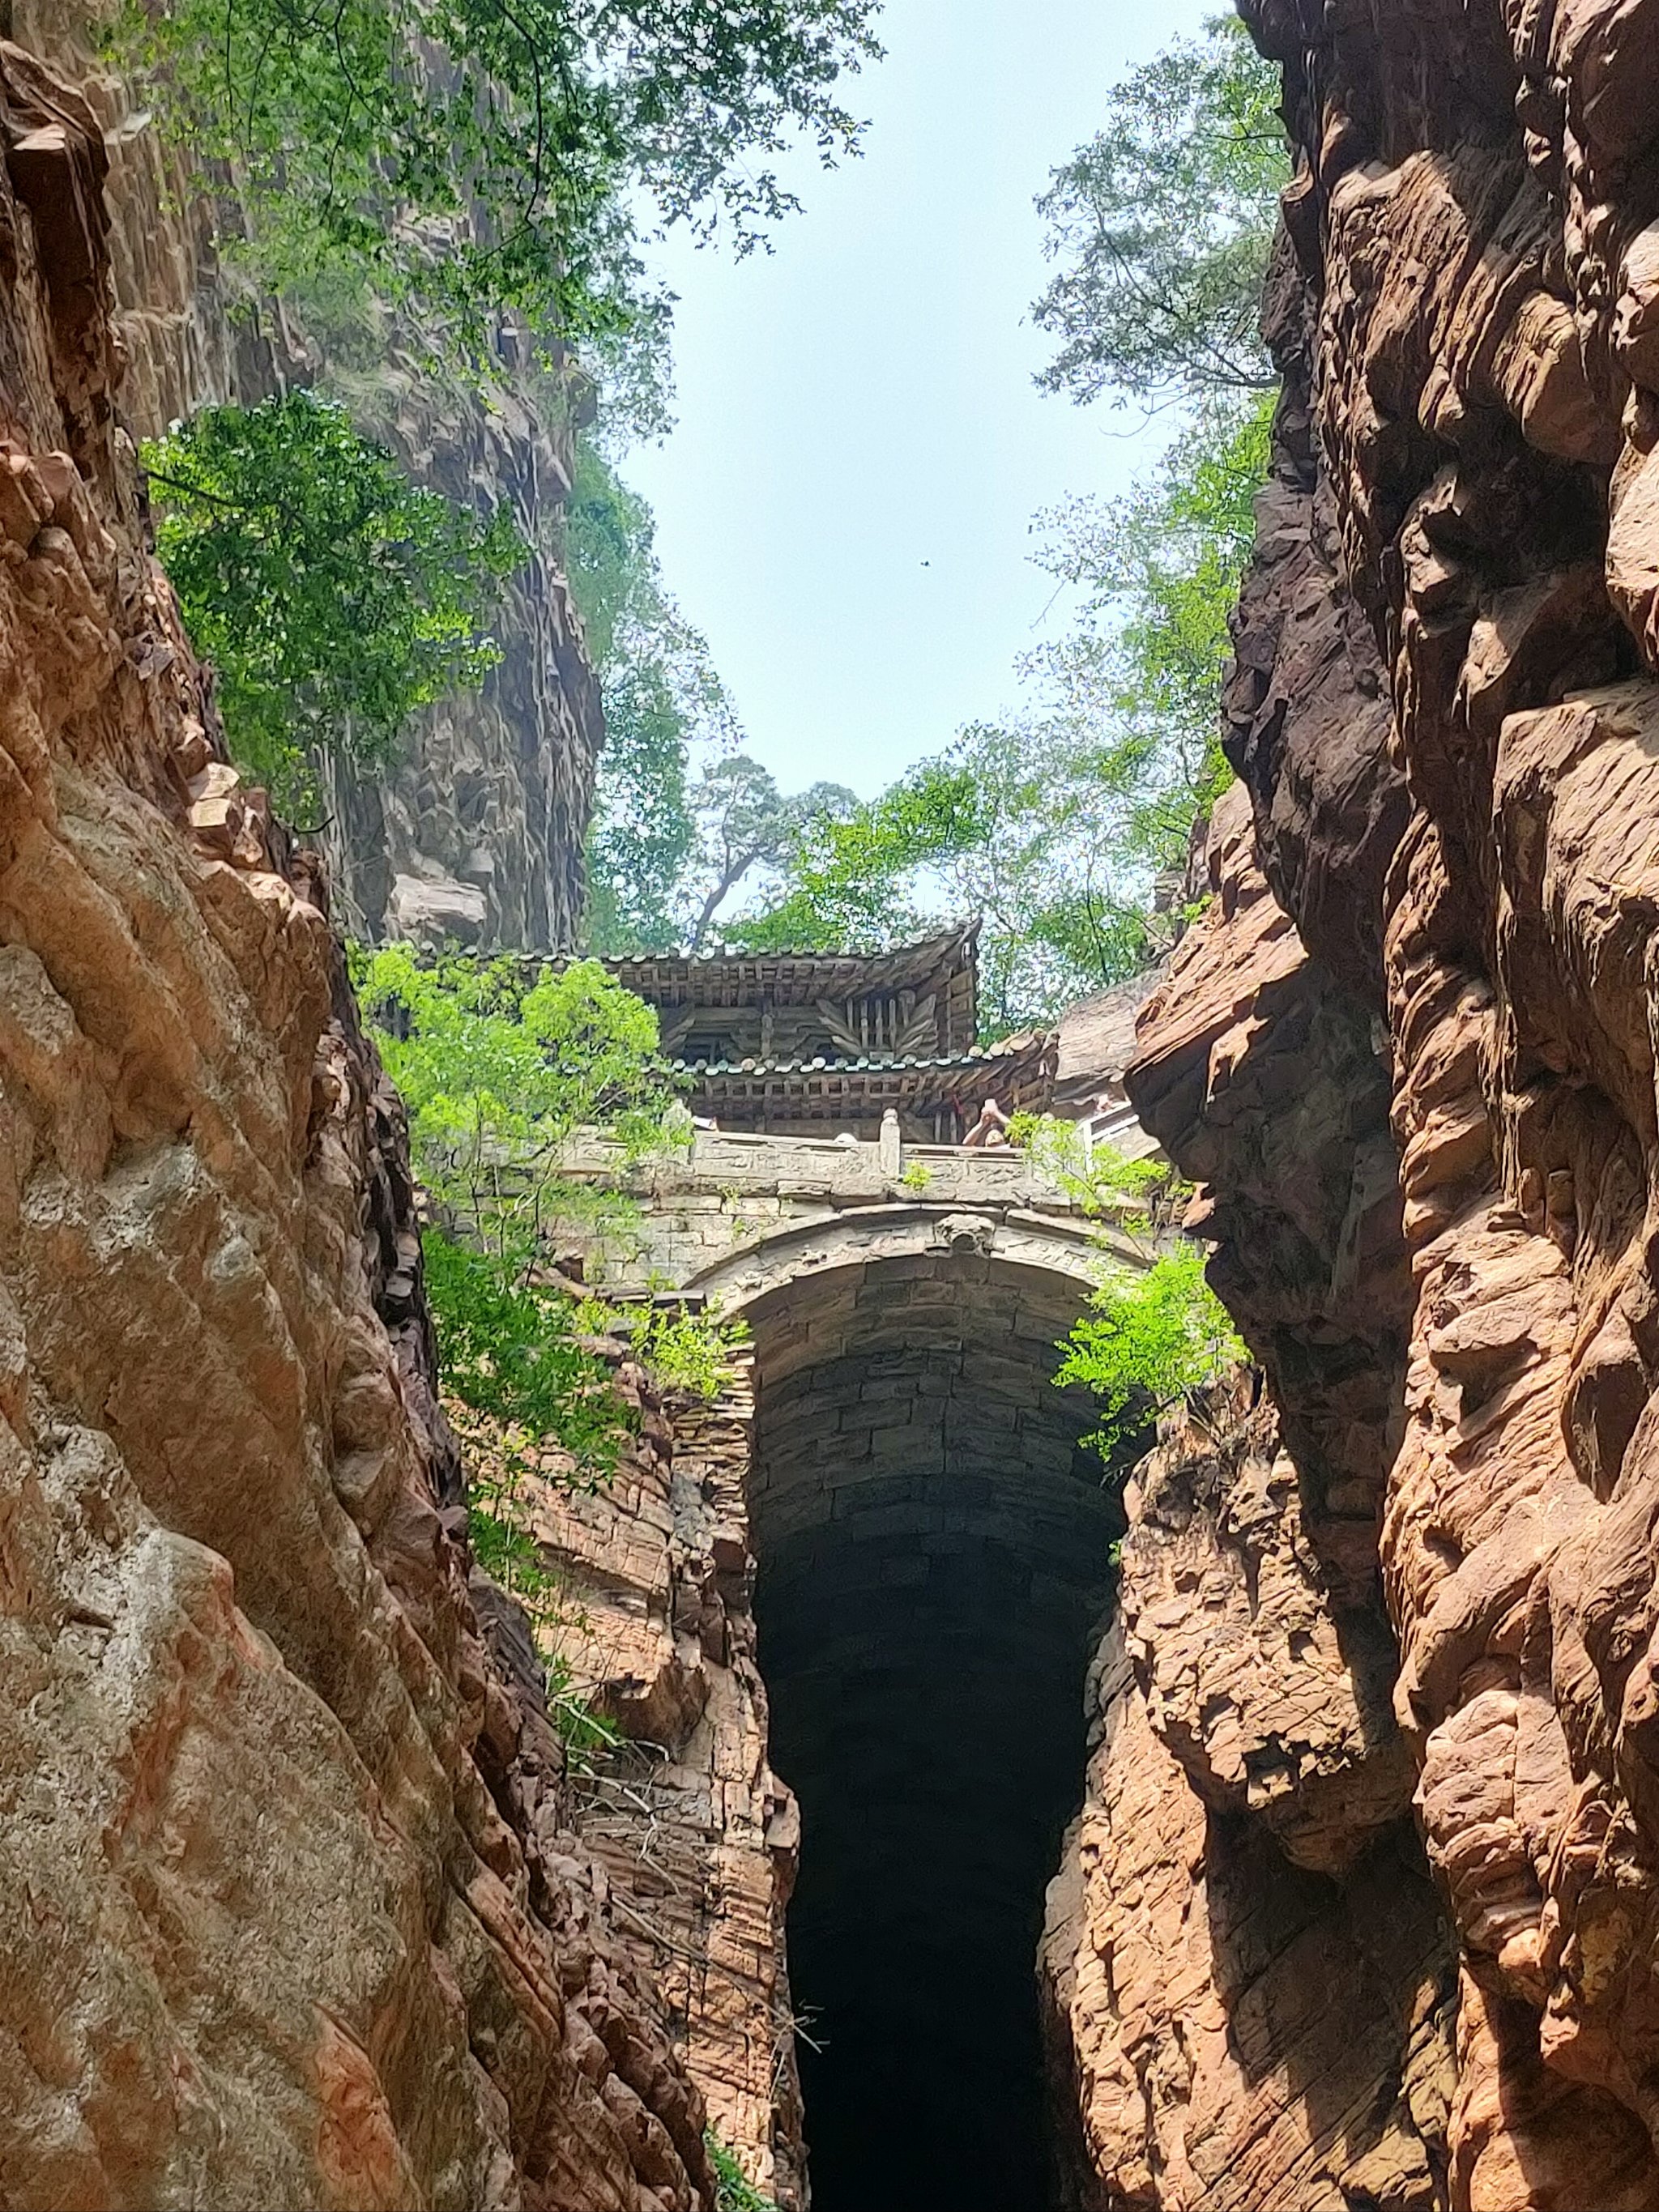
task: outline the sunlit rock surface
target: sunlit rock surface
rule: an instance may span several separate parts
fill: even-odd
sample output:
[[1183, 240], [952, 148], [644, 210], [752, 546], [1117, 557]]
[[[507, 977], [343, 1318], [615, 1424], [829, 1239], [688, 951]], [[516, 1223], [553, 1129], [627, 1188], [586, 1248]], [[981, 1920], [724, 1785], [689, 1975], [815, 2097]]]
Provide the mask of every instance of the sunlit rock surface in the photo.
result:
[[[1652, 495], [1659, 380], [1654, 343], [1659, 29], [1649, 8], [1601, 0], [1365, 11], [1249, 0], [1247, 20], [1285, 70], [1298, 161], [1268, 319], [1286, 391], [1228, 703], [1230, 749], [1249, 792], [1259, 865], [1309, 951], [1376, 1025], [1400, 1160], [1398, 1219], [1411, 1273], [1389, 1403], [1370, 1425], [1386, 1472], [1378, 1541], [1383, 1601], [1401, 1650], [1394, 1709], [1417, 1768], [1416, 1820], [1462, 1960], [1444, 2198], [1473, 2212], [1659, 2204], [1659, 1789], [1656, 1267], [1655, 918], [1659, 913], [1659, 507]], [[1209, 1184], [1223, 1246], [1216, 1276], [1273, 1377], [1316, 1550], [1318, 1501], [1341, 1456], [1304, 1426], [1308, 1399], [1329, 1406], [1327, 1322], [1308, 1312], [1267, 1341], [1261, 1318], [1280, 1302], [1275, 1268], [1228, 1229], [1258, 1188], [1258, 1165], [1229, 1156], [1220, 1038], [1186, 1019], [1177, 974], [1143, 1033], [1152, 1125]], [[1204, 921], [1218, 975], [1255, 959], [1264, 930], [1221, 898]], [[1391, 1313], [1395, 1268], [1379, 1247], [1370, 1278]]]
[[534, 1680], [510, 1665], [513, 1623], [483, 1589], [488, 1640], [467, 1587], [453, 1443], [435, 1405], [400, 1111], [358, 1030], [318, 885], [215, 754], [197, 673], [137, 529], [131, 451], [115, 421], [120, 362], [106, 313], [105, 161], [89, 110], [18, 47], [0, 46], [0, 2202], [20, 2208], [547, 2208], [547, 2212], [694, 2212], [712, 2203], [700, 2099], [667, 2045], [653, 1996], [611, 1935], [602, 1881], [562, 1823], [562, 1760]]
[[1210, 1176], [1190, 1216], [1219, 1245], [1214, 1270], [1269, 1381], [1239, 1376], [1170, 1419], [1128, 1486], [1116, 1621], [1097, 1655], [1089, 1691], [1092, 1739], [1085, 1800], [1049, 1896], [1042, 1968], [1066, 2205], [1093, 2212], [1121, 2206], [1316, 2212], [1347, 2201], [1423, 2211], [1443, 2204], [1455, 2005], [1455, 1955], [1410, 1815], [1413, 1766], [1390, 1709], [1396, 1658], [1378, 1597], [1375, 1533], [1402, 1355], [1406, 1300], [1386, 1086], [1363, 1010], [1303, 945], [1254, 866], [1247, 805], [1235, 794], [1219, 809], [1210, 849], [1212, 901], [1142, 1015], [1142, 1049], [1127, 1078], [1143, 1121], [1189, 1170]]

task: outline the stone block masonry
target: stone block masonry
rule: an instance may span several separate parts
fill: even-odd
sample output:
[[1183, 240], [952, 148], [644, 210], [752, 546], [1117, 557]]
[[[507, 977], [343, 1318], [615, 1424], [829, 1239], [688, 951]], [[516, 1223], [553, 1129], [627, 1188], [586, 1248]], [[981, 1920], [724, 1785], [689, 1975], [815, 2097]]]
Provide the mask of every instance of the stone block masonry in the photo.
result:
[[[915, 1282], [914, 1329], [950, 1325], [957, 1293], [930, 1293], [940, 1254], [995, 1256], [1005, 1268], [997, 1287], [981, 1279], [981, 1324], [999, 1315], [1011, 1332], [1022, 1306], [1021, 1280], [1058, 1272], [1086, 1288], [1099, 1279], [1104, 1260], [1139, 1269], [1155, 1257], [1158, 1240], [1134, 1228], [1132, 1201], [1103, 1223], [1087, 1217], [1079, 1199], [1015, 1152], [905, 1146], [896, 1175], [879, 1143], [696, 1132], [688, 1152], [648, 1162], [622, 1178], [639, 1207], [637, 1221], [584, 1255], [590, 1277], [619, 1295], [685, 1294], [732, 1314], [743, 1313], [776, 1290], [812, 1273], [882, 1263], [884, 1301], [899, 1298], [898, 1284]], [[570, 1175], [611, 1181], [619, 1174], [617, 1148], [603, 1139], [582, 1139], [568, 1147], [562, 1164]], [[915, 1167], [926, 1172], [918, 1188], [902, 1180]], [[781, 1335], [774, 1356], [788, 1356]]]
[[[1055, 1345], [1087, 1294], [1085, 1279], [1001, 1255], [945, 1247], [823, 1266], [779, 1281], [748, 1304], [758, 1390], [750, 1506], [758, 1644], [772, 1713], [772, 1758], [801, 1800], [802, 1866], [789, 1920], [791, 1989], [812, 2039], [801, 2053], [815, 2204], [823, 2212], [900, 2212], [923, 2203], [984, 2212], [1043, 2202], [1047, 2187], [1042, 2064], [1032, 1978], [1043, 1885], [1053, 1869], [1084, 1753], [1080, 1695], [1088, 1645], [1105, 1600], [1118, 1509], [1078, 1440], [1094, 1419], [1091, 1401], [1053, 1389]], [[1022, 1424], [1021, 1413], [1048, 1402], [1048, 1418]]]

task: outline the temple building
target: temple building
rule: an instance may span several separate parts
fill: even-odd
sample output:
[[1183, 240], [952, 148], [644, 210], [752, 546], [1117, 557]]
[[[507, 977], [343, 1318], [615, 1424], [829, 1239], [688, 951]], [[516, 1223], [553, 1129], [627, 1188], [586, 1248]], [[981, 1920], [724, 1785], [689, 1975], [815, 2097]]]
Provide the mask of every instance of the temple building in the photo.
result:
[[1025, 1032], [987, 1048], [975, 1042], [978, 1018], [977, 923], [881, 953], [743, 953], [624, 957], [605, 963], [622, 983], [658, 1010], [664, 1052], [691, 1074], [690, 1110], [724, 1130], [769, 1134], [877, 1138], [885, 1110], [896, 1110], [906, 1141], [958, 1145], [991, 1099], [1006, 1113], [1048, 1108], [1056, 1077], [1057, 1041], [1054, 1033]]

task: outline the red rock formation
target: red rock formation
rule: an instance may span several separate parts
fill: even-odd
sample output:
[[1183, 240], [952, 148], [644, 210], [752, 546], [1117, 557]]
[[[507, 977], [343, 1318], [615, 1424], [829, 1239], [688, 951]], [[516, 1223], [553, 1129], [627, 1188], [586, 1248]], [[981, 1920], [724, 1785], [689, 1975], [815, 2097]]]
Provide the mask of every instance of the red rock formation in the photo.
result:
[[617, 1388], [641, 1412], [640, 1433], [603, 1489], [573, 1488], [547, 1453], [523, 1484], [528, 1518], [558, 1592], [540, 1637], [590, 1709], [613, 1724], [624, 1741], [616, 1752], [595, 1756], [569, 1790], [571, 1824], [612, 1882], [617, 1934], [659, 1990], [674, 2042], [705, 2100], [715, 2130], [754, 2184], [784, 2212], [801, 2212], [805, 2195], [802, 2115], [784, 1945], [784, 1914], [796, 1870], [800, 1821], [793, 1796], [769, 1768], [767, 1698], [756, 1660], [752, 1556], [745, 1495], [753, 1445], [752, 1383], [740, 1369], [712, 1407], [683, 1398], [663, 1405], [630, 1361], [622, 1364]]
[[[1401, 1652], [1395, 1707], [1418, 1765], [1418, 1820], [1463, 1960], [1449, 2186], [1455, 2208], [1659, 2205], [1659, 1644], [1656, 1200], [1659, 1194], [1652, 932], [1659, 908], [1659, 621], [1655, 218], [1659, 210], [1659, 23], [1635, 0], [1332, 9], [1307, 0], [1245, 0], [1246, 19], [1286, 71], [1287, 111], [1300, 153], [1269, 322], [1287, 393], [1258, 561], [1242, 607], [1229, 746], [1249, 793], [1261, 867], [1310, 949], [1386, 1026], [1411, 1291], [1379, 1542], [1384, 1593]], [[1146, 1039], [1176, 1152], [1211, 1176], [1222, 1233], [1252, 1188], [1214, 1135], [1227, 1096], [1214, 1031], [1185, 1012], [1177, 975]], [[1312, 1516], [1322, 1471], [1300, 1449], [1308, 1319], [1293, 1313], [1268, 1358]], [[1282, 1288], [1234, 1237], [1218, 1277], [1259, 1342]], [[1188, 970], [1227, 971], [1225, 901], [1205, 921]]]
[[1130, 1076], [1141, 1115], [1188, 1168], [1212, 1178], [1192, 1217], [1218, 1245], [1213, 1270], [1277, 1389], [1278, 1407], [1240, 1380], [1169, 1424], [1127, 1491], [1118, 1623], [1098, 1656], [1091, 1696], [1097, 1718], [1084, 1808], [1051, 1893], [1042, 1963], [1055, 2071], [1076, 2105], [1070, 2201], [1085, 2212], [1122, 2205], [1199, 2212], [1319, 2212], [1340, 2201], [1426, 2212], [1444, 2203], [1455, 1962], [1408, 1816], [1413, 1773], [1389, 1711], [1396, 1656], [1377, 1601], [1376, 1515], [1392, 1442], [1410, 1285], [1401, 1267], [1386, 1082], [1364, 1010], [1305, 950], [1255, 868], [1242, 793], [1218, 811], [1208, 921], [1188, 934], [1143, 1018], [1143, 1051]]
[[0, 2010], [0, 2199], [9, 2206], [433, 2208], [686, 2212], [713, 2203], [700, 2102], [608, 1925], [589, 1859], [560, 1826], [559, 1755], [531, 1679], [513, 1679], [514, 1616], [493, 1605], [489, 1651], [468, 1594], [446, 1429], [434, 1408], [399, 1113], [357, 1028], [317, 887], [215, 753], [198, 676], [137, 529], [130, 450], [114, 415], [122, 362], [109, 333], [101, 144], [83, 103], [15, 46], [0, 45], [0, 1895], [8, 1936]]
[[1060, 2118], [1067, 2207], [1084, 2212], [1315, 2212], [1347, 2203], [1419, 2212], [1441, 2205], [1454, 1988], [1443, 1928], [1408, 1827], [1382, 1830], [1336, 1881], [1292, 1866], [1260, 1822], [1208, 1809], [1160, 1735], [1128, 1658], [1115, 1635], [1103, 1645], [1091, 1683], [1101, 1711], [1082, 1815], [1069, 1833], [1061, 1872], [1052, 1885], [1041, 1962], [1054, 2073], [1073, 2108]]

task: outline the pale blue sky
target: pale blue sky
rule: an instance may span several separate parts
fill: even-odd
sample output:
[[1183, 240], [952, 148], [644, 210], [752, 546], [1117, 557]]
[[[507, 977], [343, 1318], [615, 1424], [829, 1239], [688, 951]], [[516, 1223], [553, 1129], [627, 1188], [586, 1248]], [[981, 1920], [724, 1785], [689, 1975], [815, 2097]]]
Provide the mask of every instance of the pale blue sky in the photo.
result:
[[1217, 0], [889, 0], [881, 26], [888, 58], [851, 82], [849, 106], [871, 119], [864, 157], [826, 175], [806, 160], [788, 171], [806, 206], [775, 232], [775, 251], [741, 261], [668, 243], [656, 264], [679, 295], [675, 338], [678, 428], [662, 446], [629, 453], [623, 471], [654, 506], [665, 577], [690, 618], [705, 631], [756, 752], [789, 788], [826, 776], [872, 794], [909, 762], [946, 744], [960, 725], [1013, 700], [1015, 656], [1039, 639], [1052, 581], [1029, 562], [1030, 516], [1070, 493], [1120, 491], [1161, 447], [1161, 427], [1099, 404], [1084, 410], [1033, 387], [1048, 346], [1027, 314], [1046, 277], [1034, 200], [1054, 166], [1098, 126], [1107, 88], [1134, 65], [1217, 12]]

